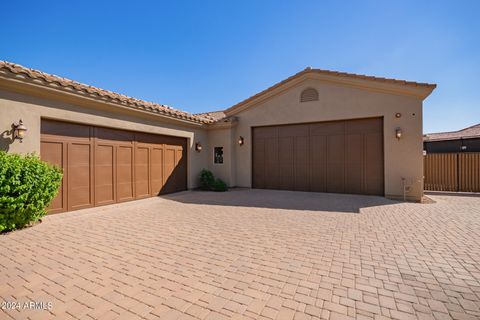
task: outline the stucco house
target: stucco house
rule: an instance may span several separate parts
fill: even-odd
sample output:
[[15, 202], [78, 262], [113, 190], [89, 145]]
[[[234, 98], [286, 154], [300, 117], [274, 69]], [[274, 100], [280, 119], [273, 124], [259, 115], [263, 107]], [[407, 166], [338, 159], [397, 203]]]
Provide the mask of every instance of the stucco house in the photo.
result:
[[[129, 97], [7, 62], [0, 62], [0, 148], [9, 152], [26, 153], [36, 152], [45, 160], [64, 168], [64, 178], [60, 192], [51, 207], [51, 212], [60, 212], [142, 198], [196, 187], [198, 175], [202, 168], [208, 168], [230, 186], [323, 192], [367, 194], [418, 201], [423, 196], [422, 127], [422, 102], [434, 89], [436, 85], [308, 68], [223, 111], [191, 114], [165, 106]], [[14, 138], [15, 127], [21, 119], [28, 131], [22, 141]]]

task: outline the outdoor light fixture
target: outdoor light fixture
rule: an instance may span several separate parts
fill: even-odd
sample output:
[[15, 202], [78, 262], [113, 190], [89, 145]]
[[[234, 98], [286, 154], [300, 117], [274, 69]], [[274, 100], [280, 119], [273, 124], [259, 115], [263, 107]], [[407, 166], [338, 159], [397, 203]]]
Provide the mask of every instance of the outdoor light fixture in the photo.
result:
[[200, 152], [202, 150], [202, 146], [200, 142], [196, 142], [195, 146], [195, 150], [198, 152]]
[[16, 139], [20, 140], [21, 143], [26, 134], [27, 129], [23, 122], [21, 118], [18, 123], [14, 123], [12, 124], [13, 132], [13, 139]]
[[244, 139], [241, 135], [238, 140], [238, 143], [241, 147], [244, 143]]
[[395, 130], [395, 135], [398, 140], [400, 140], [403, 134], [402, 129], [399, 127], [398, 126]]

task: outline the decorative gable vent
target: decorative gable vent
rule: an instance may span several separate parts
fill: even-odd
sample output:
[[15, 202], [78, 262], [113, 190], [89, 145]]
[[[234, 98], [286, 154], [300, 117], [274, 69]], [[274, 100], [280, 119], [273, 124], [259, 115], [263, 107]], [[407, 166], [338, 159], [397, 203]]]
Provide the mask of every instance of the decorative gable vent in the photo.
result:
[[307, 88], [301, 92], [300, 101], [300, 102], [317, 101], [319, 100], [319, 96], [317, 90], [313, 88]]

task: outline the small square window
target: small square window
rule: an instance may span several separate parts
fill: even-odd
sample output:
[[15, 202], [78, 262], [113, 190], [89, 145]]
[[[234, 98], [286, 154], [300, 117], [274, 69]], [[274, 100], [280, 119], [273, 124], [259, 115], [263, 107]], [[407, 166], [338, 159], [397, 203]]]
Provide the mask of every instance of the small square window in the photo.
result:
[[223, 147], [214, 147], [214, 164], [223, 164]]

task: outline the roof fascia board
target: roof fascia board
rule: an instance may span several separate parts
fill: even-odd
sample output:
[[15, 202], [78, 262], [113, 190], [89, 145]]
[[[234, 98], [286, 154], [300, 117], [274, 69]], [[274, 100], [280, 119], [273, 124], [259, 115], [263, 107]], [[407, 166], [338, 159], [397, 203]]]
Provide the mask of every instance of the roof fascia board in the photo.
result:
[[350, 87], [363, 89], [376, 92], [413, 96], [424, 100], [433, 90], [436, 86], [429, 87], [425, 86], [405, 85], [397, 83], [384, 82], [375, 80], [365, 79], [355, 79], [355, 78], [316, 73], [312, 73], [307, 76], [310, 78], [338, 84]]

